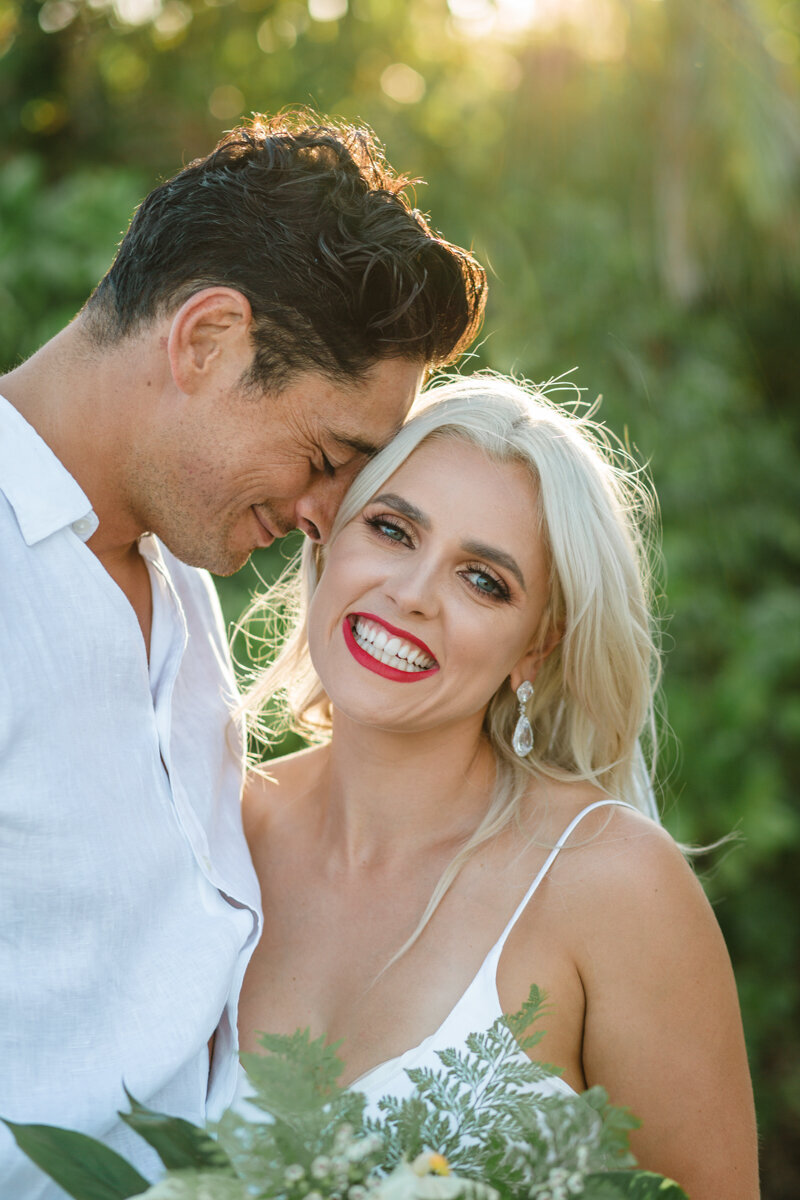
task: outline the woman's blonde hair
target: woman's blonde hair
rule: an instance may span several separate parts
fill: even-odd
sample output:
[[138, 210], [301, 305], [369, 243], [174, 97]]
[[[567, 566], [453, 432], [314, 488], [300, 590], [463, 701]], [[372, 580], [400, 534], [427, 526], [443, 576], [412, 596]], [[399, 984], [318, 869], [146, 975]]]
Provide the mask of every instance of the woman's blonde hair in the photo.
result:
[[[520, 804], [534, 774], [558, 780], [583, 780], [655, 817], [651, 785], [656, 746], [653, 700], [661, 670], [650, 594], [652, 541], [656, 512], [655, 496], [641, 468], [578, 401], [569, 409], [551, 402], [542, 388], [486, 373], [437, 382], [420, 396], [409, 419], [390, 444], [367, 464], [345, 496], [331, 533], [330, 545], [415, 449], [429, 439], [460, 439], [479, 447], [495, 462], [522, 463], [529, 471], [538, 496], [539, 521], [531, 536], [544, 536], [550, 567], [549, 599], [537, 639], [543, 647], [556, 636], [558, 643], [540, 666], [529, 713], [536, 741], [529, 757], [521, 760], [511, 748], [518, 703], [507, 679], [489, 702], [483, 728], [497, 759], [494, 795], [484, 820], [440, 880], [415, 938], [468, 856], [520, 814]], [[254, 681], [244, 705], [256, 722], [268, 701], [282, 694], [290, 726], [312, 739], [325, 740], [331, 728], [330, 706], [309, 655], [306, 618], [308, 605], [325, 565], [326, 547], [306, 541], [298, 570], [257, 601], [245, 618], [282, 611], [287, 634], [275, 662]], [[508, 512], [509, 523], [528, 518], [522, 500], [520, 513]]]

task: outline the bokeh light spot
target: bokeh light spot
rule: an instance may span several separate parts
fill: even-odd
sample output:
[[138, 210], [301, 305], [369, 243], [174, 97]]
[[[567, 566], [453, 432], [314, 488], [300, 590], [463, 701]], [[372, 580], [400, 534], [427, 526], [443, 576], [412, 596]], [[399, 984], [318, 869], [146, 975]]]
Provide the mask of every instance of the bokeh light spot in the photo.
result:
[[271, 19], [267, 17], [260, 24], [257, 31], [257, 43], [262, 52], [266, 54], [274, 53], [278, 47], [278, 43]]
[[394, 63], [385, 68], [380, 77], [381, 88], [388, 97], [401, 104], [414, 104], [419, 102], [425, 94], [426, 86], [423, 76], [405, 63]]
[[17, 12], [9, 8], [6, 9], [0, 8], [0, 57], [2, 57], [11, 47], [16, 39], [19, 27]]
[[37, 98], [29, 101], [23, 106], [20, 116], [21, 125], [29, 132], [36, 134], [53, 134], [64, 125], [67, 119], [67, 111], [66, 106], [61, 98]]
[[120, 20], [125, 24], [133, 26], [142, 25], [155, 20], [162, 10], [162, 0], [114, 0], [114, 8]]
[[345, 16], [348, 10], [348, 0], [308, 0], [308, 9], [310, 17], [314, 20], [320, 22], [326, 22], [338, 20]]
[[115, 92], [121, 95], [139, 90], [147, 80], [150, 70], [142, 58], [124, 45], [117, 43], [109, 46], [99, 61], [100, 71], [110, 91]]
[[182, 32], [190, 24], [193, 15], [191, 8], [180, 0], [168, 0], [162, 11], [155, 19], [154, 26], [158, 33], [165, 37], [173, 37]]
[[68, 0], [46, 0], [39, 12], [38, 18], [40, 27], [45, 33], [52, 33], [57, 32], [67, 27], [75, 17], [77, 13], [76, 7]]
[[242, 114], [245, 106], [245, 98], [240, 89], [233, 85], [220, 85], [214, 89], [209, 99], [208, 107], [212, 115], [219, 120], [226, 120], [238, 117]]
[[298, 29], [295, 24], [286, 18], [282, 16], [276, 18], [273, 22], [273, 28], [276, 36], [281, 45], [290, 49], [297, 43]]

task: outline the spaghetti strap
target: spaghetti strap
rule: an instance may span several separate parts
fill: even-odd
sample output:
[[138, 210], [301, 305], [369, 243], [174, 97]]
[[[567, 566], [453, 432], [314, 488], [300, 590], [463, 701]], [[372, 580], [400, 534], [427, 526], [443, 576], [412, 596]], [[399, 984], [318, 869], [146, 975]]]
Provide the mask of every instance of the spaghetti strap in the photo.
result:
[[636, 812], [640, 811], [633, 805], [626, 802], [609, 798], [593, 802], [576, 815], [561, 834], [555, 845], [551, 850], [528, 890], [523, 897], [492, 951], [498, 959], [506, 940], [555, 860], [573, 832], [587, 814], [597, 809], [609, 806], [624, 807]]

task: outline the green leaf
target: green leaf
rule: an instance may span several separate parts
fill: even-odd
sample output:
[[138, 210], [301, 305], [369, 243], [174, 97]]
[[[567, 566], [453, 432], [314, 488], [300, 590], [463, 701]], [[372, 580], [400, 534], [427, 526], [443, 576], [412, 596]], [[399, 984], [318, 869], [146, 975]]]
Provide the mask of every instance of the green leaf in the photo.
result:
[[678, 1184], [659, 1175], [643, 1171], [617, 1171], [586, 1176], [584, 1187], [583, 1200], [688, 1200], [686, 1194]]
[[182, 1170], [193, 1168], [203, 1171], [219, 1171], [234, 1173], [230, 1160], [218, 1143], [204, 1130], [181, 1118], [166, 1115], [149, 1109], [138, 1102], [125, 1088], [132, 1112], [119, 1114], [122, 1120], [149, 1144], [157, 1152], [167, 1170]]
[[102, 1143], [82, 1133], [48, 1125], [18, 1124], [5, 1120], [20, 1149], [75, 1200], [126, 1200], [147, 1190], [151, 1186], [126, 1160]]
[[324, 1035], [312, 1040], [308, 1027], [291, 1035], [259, 1034], [259, 1042], [267, 1054], [244, 1053], [240, 1057], [255, 1091], [249, 1102], [279, 1118], [290, 1121], [299, 1116], [321, 1109], [342, 1095], [343, 1090], [336, 1082], [344, 1067], [336, 1052], [339, 1042], [327, 1046]]
[[549, 1011], [546, 1005], [546, 995], [536, 985], [532, 985], [527, 999], [518, 1011], [504, 1016], [502, 1022], [524, 1050], [530, 1049], [542, 1039], [543, 1033], [537, 1031], [532, 1033], [528, 1032], [536, 1021]]

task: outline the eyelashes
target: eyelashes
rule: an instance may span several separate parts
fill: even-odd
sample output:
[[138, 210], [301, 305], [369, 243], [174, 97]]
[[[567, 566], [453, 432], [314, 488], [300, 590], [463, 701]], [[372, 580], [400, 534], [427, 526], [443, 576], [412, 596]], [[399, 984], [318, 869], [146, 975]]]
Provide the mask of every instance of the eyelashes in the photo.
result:
[[[498, 602], [508, 602], [511, 598], [510, 590], [504, 580], [484, 563], [468, 563], [457, 573], [465, 581], [472, 591], [482, 598]], [[394, 515], [366, 515], [362, 516], [366, 525], [383, 541], [414, 548], [414, 531], [405, 521]]]
[[412, 544], [412, 532], [405, 527], [405, 523], [394, 517], [390, 518], [385, 516], [364, 516], [365, 523], [380, 537], [397, 544]]
[[[481, 595], [497, 600], [506, 601], [510, 600], [510, 592], [503, 580], [481, 564], [468, 564], [460, 574]], [[471, 581], [470, 575], [485, 582], [480, 583]], [[485, 585], [487, 581], [490, 585], [487, 589]]]

